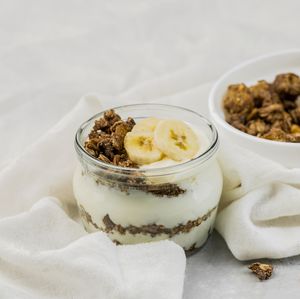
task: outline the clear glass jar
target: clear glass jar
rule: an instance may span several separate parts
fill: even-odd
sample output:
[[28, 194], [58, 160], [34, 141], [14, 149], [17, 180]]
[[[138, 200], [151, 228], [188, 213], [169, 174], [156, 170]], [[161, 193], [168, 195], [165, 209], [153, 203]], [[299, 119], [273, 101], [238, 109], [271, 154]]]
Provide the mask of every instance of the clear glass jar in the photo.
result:
[[136, 121], [148, 117], [179, 119], [186, 122], [200, 130], [207, 138], [209, 142], [208, 148], [196, 158], [184, 163], [166, 167], [146, 169], [126, 168], [105, 163], [96, 159], [85, 151], [84, 144], [95, 120], [103, 116], [103, 112], [94, 116], [83, 124], [76, 133], [75, 147], [78, 155], [79, 163], [74, 175], [73, 188], [83, 223], [88, 232], [100, 230], [106, 232], [111, 239], [118, 244], [130, 244], [167, 239], [174, 241], [185, 249], [188, 253], [202, 246], [212, 232], [222, 189], [222, 175], [216, 157], [219, 144], [217, 131], [209, 121], [200, 115], [190, 110], [175, 106], [155, 104], [140, 104], [118, 107], [114, 109], [122, 118], [133, 117]]

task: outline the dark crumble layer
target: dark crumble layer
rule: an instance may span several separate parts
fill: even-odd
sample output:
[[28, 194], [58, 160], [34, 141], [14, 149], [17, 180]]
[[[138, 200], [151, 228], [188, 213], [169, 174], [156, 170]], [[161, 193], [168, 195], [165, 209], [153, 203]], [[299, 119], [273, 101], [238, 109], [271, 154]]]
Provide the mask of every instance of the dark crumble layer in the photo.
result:
[[[166, 184], [152, 185], [145, 185], [144, 191], [148, 193], [150, 193], [159, 197], [165, 196], [170, 197], [176, 197], [186, 192], [187, 191], [183, 189], [178, 186], [179, 185], [168, 183], [164, 183]], [[141, 190], [143, 190], [143, 186], [142, 188], [138, 188]]]
[[111, 241], [116, 244], [118, 247], [118, 245], [122, 245], [122, 243], [117, 240], [116, 241], [115, 239]]
[[193, 243], [191, 247], [187, 249], [184, 249], [186, 256], [189, 256], [193, 254], [198, 251], [201, 247], [196, 247], [196, 243]]
[[270, 83], [264, 80], [258, 81], [258, 83], [249, 87], [242, 83], [229, 86], [223, 100], [226, 121], [234, 127], [248, 134], [262, 138], [271, 140], [287, 142], [300, 142], [300, 77], [292, 73], [286, 73], [277, 75], [274, 82]]
[[[154, 237], [158, 235], [165, 234], [170, 238], [174, 236], [179, 233], [188, 233], [194, 228], [202, 224], [201, 223], [206, 221], [217, 208], [217, 206], [208, 211], [205, 215], [201, 216], [194, 220], [190, 220], [185, 224], [180, 224], [172, 228], [168, 228], [163, 225], [159, 224], [154, 224], [156, 223], [146, 225], [138, 226], [130, 225], [125, 227], [119, 224], [117, 224], [112, 220], [108, 214], [102, 219], [105, 228], [103, 228], [97, 225], [92, 219], [91, 215], [86, 211], [81, 204], [79, 207], [81, 217], [88, 223], [92, 225], [96, 229], [109, 233], [117, 232], [124, 236], [127, 233], [134, 235], [138, 234], [149, 235], [152, 237]], [[211, 228], [208, 233], [209, 235], [211, 232]]]
[[127, 233], [134, 234], [132, 235], [138, 234], [151, 235], [152, 238], [158, 235], [165, 234], [170, 238], [179, 233], [188, 233], [194, 228], [198, 226], [205, 221], [210, 217], [212, 213], [217, 207], [215, 207], [210, 210], [204, 215], [194, 220], [190, 220], [185, 224], [180, 224], [172, 228], [168, 228], [163, 225], [154, 223], [146, 225], [138, 226], [130, 225], [125, 227], [119, 224], [113, 222], [108, 214], [103, 218], [103, 222], [105, 227], [105, 233], [112, 233], [114, 230], [123, 235]]
[[131, 161], [128, 156], [124, 146], [124, 139], [127, 133], [131, 131], [135, 124], [134, 119], [129, 117], [126, 121], [122, 120], [120, 116], [112, 109], [105, 112], [102, 118], [96, 120], [92, 129], [84, 146], [86, 151], [95, 158], [105, 163], [123, 167], [137, 168], [137, 171], [131, 175], [118, 175], [113, 172], [106, 172], [104, 171], [95, 176], [95, 181], [100, 184], [114, 188], [117, 188], [121, 191], [129, 193], [129, 190], [138, 190], [153, 194], [158, 197], [166, 196], [169, 197], [176, 197], [187, 192], [176, 184], [167, 183], [163, 184], [151, 184], [147, 181], [145, 176], [138, 172], [138, 165]]
[[176, 184], [171, 183], [157, 184], [151, 184], [147, 183], [145, 176], [144, 176], [137, 172], [135, 176], [129, 177], [119, 177], [117, 182], [115, 179], [115, 175], [108, 175], [104, 178], [100, 177], [95, 178], [96, 183], [111, 187], [113, 188], [116, 187], [121, 191], [127, 193], [129, 196], [129, 190], [138, 190], [155, 195], [155, 196], [160, 197], [166, 196], [167, 197], [176, 197], [186, 192], [186, 190], [181, 188]]
[[265, 280], [269, 279], [272, 275], [273, 271], [273, 266], [269, 264], [265, 264], [258, 262], [256, 262], [252, 264], [247, 267], [256, 275], [259, 280]]
[[78, 205], [79, 211], [79, 213], [81, 217], [85, 222], [90, 224], [94, 227], [98, 229], [100, 229], [96, 223], [94, 222], [93, 221], [93, 220], [90, 214], [86, 211], [82, 205]]
[[197, 244], [196, 243], [192, 244], [193, 245], [188, 248], [189, 249], [183, 248], [185, 252], [186, 257], [188, 257], [194, 254], [199, 251], [199, 250], [205, 246], [208, 240], [212, 234], [214, 228], [212, 227], [214, 226], [210, 226], [207, 233], [207, 237], [206, 239], [201, 246], [197, 247], [196, 248]]

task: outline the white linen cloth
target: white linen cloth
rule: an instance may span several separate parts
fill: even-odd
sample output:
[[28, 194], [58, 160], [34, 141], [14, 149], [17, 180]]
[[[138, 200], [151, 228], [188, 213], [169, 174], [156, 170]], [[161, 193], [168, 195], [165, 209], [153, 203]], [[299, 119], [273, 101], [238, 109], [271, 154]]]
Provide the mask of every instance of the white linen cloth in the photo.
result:
[[98, 298], [113, 299], [120, 298], [124, 299], [155, 298], [181, 298], [185, 260], [183, 250], [173, 242], [167, 241], [128, 246], [117, 246], [102, 232], [87, 234], [81, 226], [69, 218], [59, 206], [58, 201], [52, 198], [44, 198], [37, 203], [27, 212], [0, 220], [0, 254], [1, 258], [0, 283], [1, 298], [51, 299], [58, 298], [66, 299], [70, 298], [87, 299]]
[[230, 250], [237, 259], [244, 260], [259, 258], [282, 258], [300, 254], [300, 169], [288, 169], [275, 162], [265, 159], [245, 149], [229, 145], [224, 141], [221, 145], [221, 151], [219, 160], [223, 170], [224, 180], [224, 185], [222, 199], [216, 223], [216, 228], [226, 241]]
[[[59, 198], [70, 215], [75, 215], [75, 204], [72, 193], [72, 176], [76, 162], [73, 143], [76, 130], [79, 124], [101, 109], [100, 102], [95, 96], [91, 95], [82, 98], [73, 110], [39, 140], [0, 173], [0, 204], [1, 208], [0, 233], [0, 297], [4, 299], [22, 298], [35, 299], [43, 298], [76, 299], [110, 298], [115, 299], [164, 298], [182, 298], [185, 264], [184, 250], [173, 242], [165, 241], [149, 244], [126, 246], [116, 246], [102, 233], [87, 234], [81, 225], [70, 219], [58, 205], [58, 200], [48, 199], [38, 200], [45, 195], [53, 195]], [[17, 214], [17, 216], [6, 217]]]
[[[113, 244], [101, 233], [86, 235], [81, 227], [66, 216], [55, 203], [49, 199], [37, 203], [28, 213], [12, 216], [28, 209], [44, 195], [53, 195], [61, 199], [64, 207], [70, 215], [76, 215], [71, 183], [72, 176], [76, 161], [73, 145], [74, 134], [80, 123], [101, 109], [100, 96], [88, 95], [81, 99], [74, 109], [40, 139], [0, 172], [0, 200], [1, 210], [0, 233], [3, 226], [0, 241], [3, 247], [0, 275], [5, 278], [0, 286], [6, 293], [8, 298], [20, 296], [24, 298], [71, 298], [77, 292], [77, 298], [92, 298], [95, 292], [110, 298], [153, 298], [153, 287], [156, 292], [155, 298], [180, 298], [182, 293], [185, 263], [185, 258], [181, 248], [169, 242], [161, 242], [154, 245], [124, 246], [126, 254], [115, 253], [123, 250]], [[271, 161], [266, 160], [246, 150], [222, 143], [219, 161], [224, 173], [224, 189], [216, 227], [224, 238], [235, 257], [242, 260], [264, 257], [277, 258], [300, 254], [300, 231], [299, 217], [300, 210], [299, 193], [300, 169], [289, 170]], [[74, 264], [74, 256], [79, 253], [78, 259], [89, 260], [86, 271], [93, 273], [96, 277], [88, 288], [90, 293], [83, 291], [85, 285], [80, 285], [76, 274], [83, 264]], [[113, 270], [104, 264], [108, 260], [102, 257], [108, 252], [112, 253], [109, 260], [115, 262]], [[125, 273], [122, 264], [126, 264], [133, 275], [129, 279], [127, 274], [123, 274], [124, 281], [118, 276], [119, 272]], [[137, 251], [144, 252], [148, 254], [141, 254], [138, 266], [132, 264]], [[181, 75], [170, 79], [169, 84], [185, 77]], [[101, 279], [107, 272], [111, 274], [111, 279]], [[79, 248], [72, 255], [68, 250], [74, 247]], [[41, 271], [44, 275], [33, 275], [34, 271]], [[145, 275], [145, 262], [150, 275]], [[103, 271], [96, 271], [95, 265], [99, 266]], [[98, 253], [91, 257], [90, 250]], [[167, 259], [161, 252], [168, 252]], [[92, 249], [88, 250], [90, 239]], [[164, 278], [158, 279], [159, 272]], [[165, 99], [155, 99], [160, 103]], [[56, 260], [62, 250], [62, 255]], [[151, 256], [151, 262], [146, 264]], [[57, 274], [60, 279], [54, 279]], [[141, 89], [134, 92], [141, 93]]]
[[[80, 96], [88, 91], [98, 91], [102, 94], [117, 96], [121, 104], [155, 101], [181, 105], [207, 115], [207, 99], [212, 82], [228, 69], [244, 60], [263, 54], [284, 49], [300, 47], [299, 30], [299, 17], [300, 1], [290, 0], [275, 3], [271, 0], [262, 1], [258, 0], [246, 1], [231, 0], [225, 1], [214, 0], [208, 1], [154, 1], [132, 0], [121, 3], [117, 1], [70, 1], [66, 0], [36, 1], [9, 0], [1, 1], [0, 18], [0, 77], [1, 81], [0, 98], [0, 171], [2, 180], [0, 191], [0, 213], [2, 217], [26, 211], [40, 198], [49, 194], [55, 195], [65, 201], [71, 193], [71, 184], [64, 190], [64, 173], [71, 175], [71, 168], [61, 169], [60, 178], [63, 182], [57, 184], [51, 171], [41, 170], [26, 162], [26, 157], [45, 134], [51, 128], [74, 106]], [[250, 288], [248, 283], [234, 289], [226, 298], [249, 297], [246, 293], [240, 294], [241, 290]], [[42, 155], [37, 159], [50, 166], [58, 159], [54, 145], [51, 160], [47, 162]], [[186, 296], [193, 298], [198, 297], [200, 287], [186, 289]], [[289, 269], [290, 276], [286, 276], [286, 282], [298, 275], [298, 271]], [[115, 105], [114, 98], [105, 97], [108, 101], [103, 103], [106, 107]], [[222, 211], [235, 215], [239, 211], [228, 207]], [[49, 185], [41, 187], [42, 177], [49, 179]], [[235, 246], [228, 245], [233, 251], [237, 251], [238, 237], [235, 237]], [[223, 296], [222, 289], [216, 288], [215, 297]], [[94, 109], [81, 116], [83, 120], [94, 113]], [[253, 201], [235, 200], [232, 204], [249, 203]], [[11, 281], [11, 287], [18, 286], [19, 280]], [[236, 269], [236, 263], [231, 263], [228, 271]], [[264, 287], [268, 293], [274, 294], [269, 285]], [[76, 157], [66, 157], [66, 165]], [[14, 177], [13, 166], [21, 178]], [[7, 190], [6, 184], [13, 184], [14, 188]], [[4, 288], [1, 288], [0, 297], [4, 297]], [[45, 144], [44, 150], [53, 143]], [[34, 177], [35, 185], [29, 178]], [[297, 252], [294, 242], [293, 252]], [[273, 238], [274, 234], [270, 234], [268, 239]], [[228, 287], [223, 285], [224, 293]], [[242, 258], [249, 255], [244, 252]], [[19, 161], [21, 169], [17, 168]]]

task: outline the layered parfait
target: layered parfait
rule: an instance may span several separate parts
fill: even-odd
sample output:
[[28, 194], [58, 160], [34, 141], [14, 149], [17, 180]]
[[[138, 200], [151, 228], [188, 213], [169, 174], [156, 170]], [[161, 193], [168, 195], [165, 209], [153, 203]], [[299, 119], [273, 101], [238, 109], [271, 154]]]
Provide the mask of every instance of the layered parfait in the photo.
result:
[[76, 135], [75, 145], [80, 162], [75, 172], [73, 186], [83, 224], [88, 232], [103, 231], [117, 244], [131, 244], [169, 239], [175, 242], [190, 252], [202, 246], [212, 232], [222, 188], [222, 175], [216, 159], [218, 144], [217, 132], [211, 123], [196, 113], [182, 108], [165, 105], [131, 105], [105, 111], [95, 116], [82, 125]]

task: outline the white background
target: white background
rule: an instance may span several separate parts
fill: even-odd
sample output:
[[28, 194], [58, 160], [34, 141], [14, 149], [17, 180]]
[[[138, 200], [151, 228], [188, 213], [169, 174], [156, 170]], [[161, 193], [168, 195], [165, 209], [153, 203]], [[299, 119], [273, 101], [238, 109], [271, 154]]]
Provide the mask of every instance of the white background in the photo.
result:
[[[225, 71], [241, 61], [258, 55], [290, 48], [300, 48], [300, 1], [261, 0], [241, 1], [184, 1], [180, 0], [92, 1], [68, 1], [0, 0], [0, 168], [4, 166], [41, 136], [67, 112], [86, 92], [96, 92], [102, 95], [105, 107], [121, 101], [128, 103], [151, 101], [163, 96], [163, 101], [189, 107], [206, 114], [206, 100], [212, 83]], [[224, 242], [215, 234], [213, 239], [203, 251], [189, 259], [184, 298], [254, 298], [281, 297], [288, 294], [292, 298], [298, 298], [300, 287], [300, 259], [292, 259], [277, 263], [278, 270], [273, 279], [262, 284], [249, 275], [245, 266], [232, 258]], [[193, 80], [178, 85], [155, 89], [155, 83], [184, 72], [193, 74]], [[146, 87], [147, 93], [140, 93], [141, 87]], [[195, 94], [202, 96], [195, 102]]]

